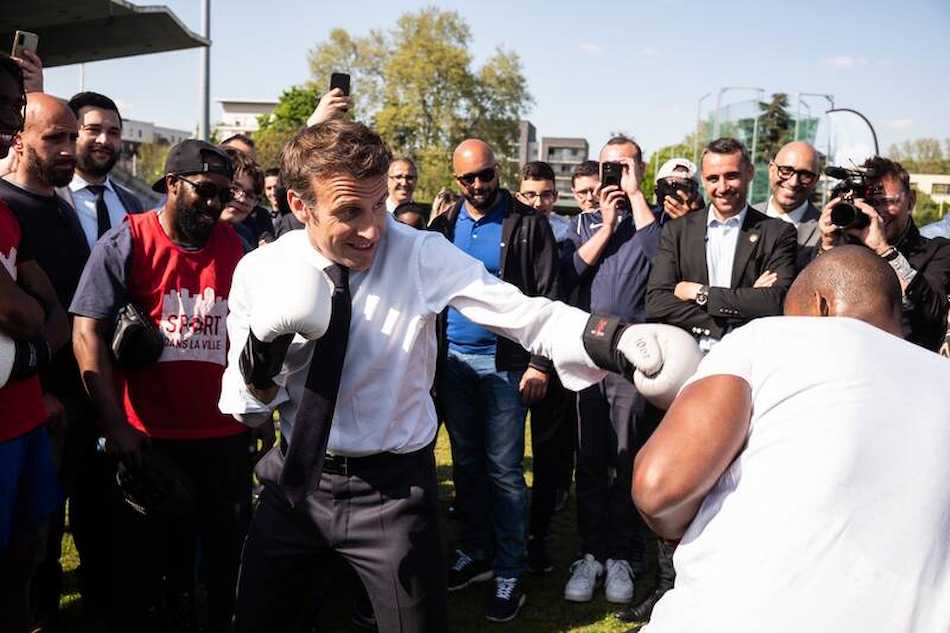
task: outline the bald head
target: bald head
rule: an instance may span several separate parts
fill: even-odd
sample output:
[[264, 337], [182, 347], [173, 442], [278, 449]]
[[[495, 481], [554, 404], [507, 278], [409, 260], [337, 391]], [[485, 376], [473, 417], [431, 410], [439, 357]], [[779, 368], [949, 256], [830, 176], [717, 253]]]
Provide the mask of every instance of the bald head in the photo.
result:
[[787, 213], [793, 211], [806, 201], [815, 188], [819, 171], [819, 158], [817, 150], [809, 144], [801, 141], [794, 141], [784, 145], [776, 155], [769, 167], [769, 177], [773, 204], [781, 212]]
[[16, 179], [19, 184], [41, 192], [52, 193], [52, 188], [64, 186], [71, 181], [75, 164], [75, 148], [78, 128], [77, 119], [65, 101], [43, 93], [28, 93], [24, 129], [17, 137], [14, 147], [18, 155]]
[[903, 335], [901, 323], [901, 310], [902, 294], [898, 278], [890, 266], [879, 256], [864, 246], [846, 245], [836, 247], [817, 258], [801, 272], [789, 290], [785, 300], [784, 313], [790, 316], [835, 316], [856, 318], [899, 336]]
[[494, 154], [490, 145], [479, 139], [467, 139], [458, 145], [453, 154], [453, 168], [456, 175], [461, 175], [480, 171], [486, 168], [495, 166], [496, 162]]
[[44, 93], [32, 92], [27, 94], [27, 104], [24, 131], [29, 131], [31, 127], [51, 125], [51, 124], [77, 128], [78, 124], [74, 115], [67, 102], [63, 100]]
[[496, 167], [497, 163], [493, 150], [488, 144], [479, 139], [467, 139], [458, 145], [453, 154], [453, 168], [463, 196], [468, 203], [469, 212], [480, 217], [482, 213], [491, 209], [497, 199], [498, 193], [498, 176]]

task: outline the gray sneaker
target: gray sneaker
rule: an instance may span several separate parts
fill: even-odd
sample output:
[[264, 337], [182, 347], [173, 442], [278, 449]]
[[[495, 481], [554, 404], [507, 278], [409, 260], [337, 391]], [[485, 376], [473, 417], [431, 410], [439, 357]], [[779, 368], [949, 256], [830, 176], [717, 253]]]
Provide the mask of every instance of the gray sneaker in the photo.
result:
[[591, 600], [595, 591], [603, 581], [605, 567], [590, 554], [586, 554], [583, 558], [576, 561], [570, 567], [571, 576], [565, 587], [564, 596], [565, 600], [576, 602], [587, 602]]
[[633, 598], [635, 590], [634, 583], [635, 575], [628, 561], [622, 560], [608, 559], [606, 565], [606, 582], [605, 592], [607, 601], [612, 603], [625, 604], [629, 603]]

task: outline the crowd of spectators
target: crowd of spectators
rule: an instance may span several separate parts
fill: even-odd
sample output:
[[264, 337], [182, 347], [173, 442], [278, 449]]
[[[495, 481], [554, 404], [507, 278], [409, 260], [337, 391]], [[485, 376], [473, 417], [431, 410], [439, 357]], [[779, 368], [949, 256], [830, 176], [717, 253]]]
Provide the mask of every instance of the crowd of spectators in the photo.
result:
[[[0, 194], [0, 343], [15, 342], [14, 370], [25, 348], [33, 359], [0, 388], [0, 589], [0, 619], [8, 631], [54, 630], [62, 587], [61, 546], [66, 516], [79, 554], [83, 618], [88, 631], [191, 630], [203, 619], [209, 631], [227, 631], [233, 612], [241, 549], [252, 513], [252, 465], [278, 441], [273, 423], [250, 430], [217, 408], [229, 344], [227, 325], [232, 276], [243, 256], [303, 227], [307, 219], [291, 209], [279, 166], [259, 166], [252, 139], [239, 134], [216, 145], [190, 139], [172, 147], [162, 175], [151, 187], [165, 197], [159, 209], [147, 209], [110, 175], [121, 153], [122, 116], [113, 98], [85, 91], [65, 101], [43, 93], [38, 58], [17, 60], [0, 56], [0, 152], [6, 156]], [[837, 200], [815, 207], [821, 157], [807, 142], [787, 143], [768, 163], [770, 198], [760, 209], [747, 204], [755, 169], [743, 144], [728, 137], [707, 144], [697, 165], [685, 157], [670, 158], [656, 173], [657, 201], [643, 195], [643, 150], [633, 137], [617, 136], [571, 174], [571, 190], [580, 213], [561, 214], [554, 170], [543, 161], [524, 164], [516, 190], [504, 189], [496, 150], [478, 138], [460, 142], [451, 159], [458, 195], [443, 188], [429, 205], [416, 201], [417, 166], [409, 156], [390, 161], [383, 212], [397, 222], [436, 233], [528, 296], [548, 298], [631, 323], [661, 322], [682, 329], [708, 354], [731, 332], [759, 318], [781, 315], [788, 290], [806, 265], [843, 245], [861, 245], [889, 264], [900, 282], [904, 338], [933, 352], [945, 346], [950, 280], [950, 241], [922, 236], [912, 216], [916, 197], [903, 166], [876, 156], [863, 165], [875, 174], [868, 196], [852, 202], [868, 221], [862, 229], [837, 226], [830, 215]], [[475, 323], [451, 306], [437, 317], [437, 372], [431, 394], [451, 443], [454, 508], [462, 530], [445, 567], [449, 592], [490, 581], [485, 613], [490, 621], [515, 619], [536, 574], [562, 573], [565, 601], [590, 602], [601, 588], [626, 621], [643, 623], [674, 581], [674, 542], [653, 535], [631, 499], [635, 456], [664, 416], [628, 380], [614, 373], [576, 394], [562, 385], [550, 361]], [[574, 485], [577, 504], [577, 556], [572, 562], [551, 559], [551, 520]], [[647, 540], [657, 540], [658, 580], [643, 602], [631, 604], [646, 565]], [[311, 125], [342, 116], [350, 101], [333, 91], [319, 103]], [[524, 478], [525, 424], [530, 412], [534, 480], [530, 495]], [[373, 628], [372, 609], [360, 587], [355, 618]], [[207, 588], [206, 613], [198, 617], [197, 587]], [[618, 166], [620, 178], [606, 183], [605, 165]]]

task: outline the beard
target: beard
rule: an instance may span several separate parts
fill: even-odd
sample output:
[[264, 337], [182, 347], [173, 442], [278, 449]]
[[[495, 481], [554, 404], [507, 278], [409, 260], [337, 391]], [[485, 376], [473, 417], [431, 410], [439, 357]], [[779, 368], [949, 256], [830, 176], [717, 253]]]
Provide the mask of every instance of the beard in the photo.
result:
[[76, 164], [74, 158], [55, 158], [48, 160], [43, 160], [32, 147], [26, 145], [27, 170], [33, 178], [51, 187], [64, 187], [71, 182]]
[[[97, 178], [101, 178], [105, 176], [113, 169], [119, 158], [119, 152], [103, 146], [97, 146], [93, 145], [80, 152], [77, 155], [77, 167], [80, 172]], [[103, 159], [96, 157], [93, 153], [93, 149], [111, 152], [107, 158]]]
[[466, 191], [465, 196], [466, 201], [474, 208], [480, 211], [487, 211], [494, 205], [498, 197], [498, 188], [497, 184], [492, 188], [486, 187], [476, 190], [470, 190]]
[[212, 232], [220, 217], [222, 211], [208, 207], [202, 202], [200, 207], [193, 207], [181, 200], [176, 200], [175, 209], [175, 224], [177, 229], [185, 239], [188, 244], [196, 246], [204, 246], [210, 237]]

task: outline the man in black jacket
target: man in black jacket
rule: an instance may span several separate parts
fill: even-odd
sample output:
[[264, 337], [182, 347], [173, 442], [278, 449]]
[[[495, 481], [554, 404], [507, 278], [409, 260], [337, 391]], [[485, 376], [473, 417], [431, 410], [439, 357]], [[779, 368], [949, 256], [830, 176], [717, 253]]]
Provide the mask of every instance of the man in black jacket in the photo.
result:
[[816, 255], [842, 243], [856, 243], [865, 245], [887, 261], [898, 276], [903, 293], [903, 312], [905, 332], [909, 341], [934, 351], [940, 347], [946, 331], [948, 307], [947, 295], [950, 290], [950, 242], [942, 238], [927, 239], [921, 236], [912, 216], [917, 197], [911, 186], [908, 172], [897, 162], [881, 157], [871, 157], [862, 166], [874, 176], [870, 183], [868, 200], [858, 199], [853, 202], [857, 210], [870, 218], [870, 224], [864, 229], [847, 228], [843, 230], [831, 223], [831, 210], [840, 200], [831, 200], [823, 209], [819, 224], [821, 239], [816, 249]]
[[[525, 556], [527, 494], [523, 471], [525, 406], [544, 398], [551, 370], [550, 360], [530, 354], [516, 343], [490, 333], [451, 308], [442, 317], [439, 329], [440, 361], [437, 382], [438, 398], [451, 439], [457, 507], [463, 524], [461, 542], [453, 558], [449, 573], [450, 592], [495, 577], [495, 590], [490, 593], [485, 617], [493, 621], [513, 620], [525, 599], [520, 579], [526, 565]], [[492, 149], [481, 140], [469, 139], [460, 144], [453, 154], [453, 167], [463, 198], [429, 226], [483, 263], [489, 271], [529, 295], [557, 298], [557, 246], [548, 221], [499, 187], [497, 163]]]
[[649, 280], [647, 295], [647, 311], [649, 320], [679, 326], [694, 335], [706, 351], [727, 333], [754, 318], [781, 314], [783, 298], [795, 275], [796, 233], [794, 226], [756, 211], [746, 204], [746, 195], [755, 171], [743, 145], [734, 139], [718, 139], [708, 145], [702, 156], [702, 181], [711, 205], [706, 213], [692, 213], [668, 223], [664, 228]]

